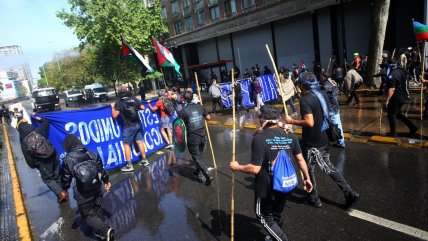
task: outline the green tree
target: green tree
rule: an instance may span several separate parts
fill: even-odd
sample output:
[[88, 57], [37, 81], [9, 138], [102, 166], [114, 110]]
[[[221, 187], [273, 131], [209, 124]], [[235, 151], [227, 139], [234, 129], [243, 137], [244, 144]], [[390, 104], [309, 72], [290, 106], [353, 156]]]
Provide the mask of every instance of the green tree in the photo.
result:
[[69, 0], [71, 7], [70, 12], [63, 10], [57, 13], [58, 17], [63, 20], [65, 25], [73, 29], [78, 38], [81, 42], [81, 47], [90, 44], [93, 46], [94, 61], [91, 63], [92, 69], [108, 80], [113, 81], [117, 79], [135, 82], [140, 78], [140, 67], [132, 63], [121, 61], [121, 41], [120, 36], [124, 34], [128, 43], [136, 49], [142, 54], [152, 52], [154, 48], [151, 40], [151, 36], [155, 36], [161, 39], [165, 38], [168, 31], [161, 15], [161, 4], [159, 0], [154, 0], [152, 7], [145, 7], [142, 0]]

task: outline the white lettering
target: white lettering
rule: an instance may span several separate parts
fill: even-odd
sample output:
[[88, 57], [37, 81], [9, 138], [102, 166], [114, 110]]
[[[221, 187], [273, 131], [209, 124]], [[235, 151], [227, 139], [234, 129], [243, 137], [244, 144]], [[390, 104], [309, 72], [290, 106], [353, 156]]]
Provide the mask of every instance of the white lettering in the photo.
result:
[[85, 122], [79, 122], [78, 126], [80, 135], [80, 140], [81, 140], [83, 145], [85, 145], [89, 144], [90, 140], [90, 137], [87, 125]]
[[[77, 131], [77, 127], [76, 123], [72, 122], [70, 122], [66, 124], [64, 128], [66, 129], [64, 130], [71, 133], [69, 134], [73, 134]], [[70, 130], [71, 128], [71, 132]]]
[[91, 120], [89, 123], [89, 129], [90, 135], [93, 141], [97, 143], [101, 142], [100, 141], [100, 133], [96, 120]]

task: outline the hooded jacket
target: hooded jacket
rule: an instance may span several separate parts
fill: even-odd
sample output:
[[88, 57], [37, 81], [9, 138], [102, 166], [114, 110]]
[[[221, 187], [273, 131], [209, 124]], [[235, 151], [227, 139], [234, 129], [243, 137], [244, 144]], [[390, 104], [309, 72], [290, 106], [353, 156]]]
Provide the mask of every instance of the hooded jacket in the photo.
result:
[[[19, 133], [20, 142], [22, 151], [25, 159], [27, 163], [30, 168], [39, 168], [39, 166], [41, 162], [48, 163], [56, 160], [56, 152], [50, 157], [47, 159], [43, 159], [35, 157], [28, 149], [27, 145], [25, 144], [24, 139], [30, 132], [34, 131], [41, 135], [47, 139], [48, 137], [49, 122], [45, 119], [41, 119], [41, 125], [36, 128], [35, 128], [30, 124], [28, 122], [24, 121], [19, 122], [17, 129]], [[43, 177], [43, 173], [41, 173], [42, 175]]]
[[[102, 161], [99, 155], [95, 154], [95, 153], [86, 149], [77, 137], [73, 138], [65, 138], [64, 145], [64, 150], [68, 151], [66, 156], [63, 158], [62, 169], [61, 182], [63, 190], [69, 190], [72, 180], [74, 176], [74, 166], [79, 163], [90, 159], [96, 161], [98, 167], [98, 171], [101, 175], [100, 178], [104, 184], [109, 182], [109, 177], [107, 173], [104, 169]], [[77, 182], [73, 187], [74, 197], [78, 204], [89, 202], [97, 197], [102, 194], [102, 186], [100, 181], [99, 183], [99, 189], [92, 191], [83, 191], [83, 187], [79, 186]]]

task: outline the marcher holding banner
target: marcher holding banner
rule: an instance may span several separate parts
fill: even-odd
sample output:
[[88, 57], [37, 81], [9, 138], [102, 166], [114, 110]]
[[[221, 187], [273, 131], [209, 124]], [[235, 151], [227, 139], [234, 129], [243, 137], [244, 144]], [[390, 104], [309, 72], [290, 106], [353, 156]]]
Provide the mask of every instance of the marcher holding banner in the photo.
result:
[[196, 166], [195, 174], [199, 177], [202, 182], [202, 174], [205, 178], [205, 185], [210, 185], [213, 179], [208, 172], [208, 168], [202, 159], [204, 149], [206, 142], [206, 135], [204, 127], [204, 120], [210, 120], [211, 118], [202, 105], [192, 103], [193, 97], [193, 92], [185, 91], [184, 98], [186, 102], [185, 106], [178, 114], [179, 118], [183, 120], [186, 126], [187, 138], [187, 146], [189, 151]]
[[60, 167], [56, 151], [48, 140], [49, 122], [45, 119], [38, 117], [34, 118], [42, 123], [36, 129], [24, 119], [22, 117], [18, 117], [17, 128], [19, 133], [21, 148], [25, 159], [29, 167], [38, 169], [42, 180], [51, 191], [54, 192], [57, 197], [57, 202], [60, 203], [68, 201], [68, 192], [62, 190], [60, 176]]
[[155, 106], [151, 106], [150, 102], [148, 105], [149, 109], [154, 112], [159, 111], [161, 118], [161, 132], [162, 136], [167, 144], [167, 148], [173, 148], [172, 137], [171, 128], [172, 130], [172, 120], [173, 122], [172, 116], [175, 112], [174, 104], [171, 99], [171, 94], [167, 90], [165, 94], [161, 91], [159, 91], [158, 94], [159, 99], [156, 103]]
[[242, 165], [235, 161], [230, 163], [230, 169], [235, 172], [238, 171], [251, 174], [255, 174], [255, 211], [258, 219], [269, 234], [273, 240], [283, 241], [288, 239], [282, 229], [283, 215], [287, 194], [273, 189], [272, 176], [272, 170], [275, 162], [281, 150], [285, 151], [289, 157], [294, 156], [304, 176], [303, 185], [304, 190], [308, 192], [312, 191], [312, 184], [309, 176], [308, 169], [302, 154], [297, 137], [291, 131], [291, 126], [287, 125], [283, 125], [280, 121], [280, 114], [278, 110], [271, 106], [262, 106], [260, 110], [261, 111], [260, 120], [261, 129], [255, 133], [252, 143], [252, 151], [250, 164]]
[[142, 125], [139, 117], [138, 110], [143, 110], [146, 108], [135, 97], [131, 97], [130, 93], [123, 89], [118, 90], [120, 98], [120, 100], [112, 104], [112, 116], [116, 119], [120, 114], [123, 120], [122, 133], [122, 139], [125, 155], [125, 160], [127, 164], [120, 170], [124, 172], [129, 172], [134, 171], [131, 161], [131, 144], [137, 143], [139, 149], [142, 156], [142, 159], [139, 164], [146, 166], [150, 165], [146, 158], [146, 154], [145, 150]]

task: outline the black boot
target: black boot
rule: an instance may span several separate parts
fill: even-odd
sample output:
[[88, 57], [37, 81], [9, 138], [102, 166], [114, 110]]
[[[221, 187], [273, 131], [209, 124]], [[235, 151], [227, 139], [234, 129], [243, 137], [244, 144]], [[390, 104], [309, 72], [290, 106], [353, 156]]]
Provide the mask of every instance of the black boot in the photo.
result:
[[360, 199], [360, 194], [359, 194], [356, 192], [352, 190], [350, 191], [346, 194], [345, 195], [346, 204], [345, 202], [345, 208], [350, 208], [356, 201]]

